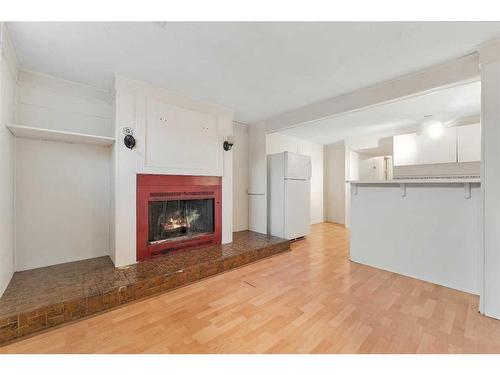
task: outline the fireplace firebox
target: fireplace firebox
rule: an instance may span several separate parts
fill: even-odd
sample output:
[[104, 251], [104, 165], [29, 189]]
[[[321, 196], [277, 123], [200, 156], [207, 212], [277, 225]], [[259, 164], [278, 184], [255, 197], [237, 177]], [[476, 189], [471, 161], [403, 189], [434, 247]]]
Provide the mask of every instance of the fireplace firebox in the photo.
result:
[[149, 231], [148, 244], [156, 243], [164, 241], [175, 240], [183, 236], [194, 237], [214, 233], [214, 198], [210, 199], [189, 199], [150, 201], [148, 211], [148, 225]]
[[221, 177], [165, 175], [137, 175], [137, 260], [139, 261], [177, 249], [221, 242]]

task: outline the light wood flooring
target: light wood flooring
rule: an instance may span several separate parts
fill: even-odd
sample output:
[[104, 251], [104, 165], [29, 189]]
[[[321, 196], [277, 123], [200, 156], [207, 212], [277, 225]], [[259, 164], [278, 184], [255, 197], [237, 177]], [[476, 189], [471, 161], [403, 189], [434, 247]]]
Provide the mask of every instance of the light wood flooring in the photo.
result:
[[141, 301], [1, 347], [0, 353], [447, 353], [500, 352], [500, 321], [481, 316], [477, 311], [478, 297], [348, 261], [348, 231], [337, 224], [325, 223], [313, 226], [312, 233], [307, 239], [295, 242], [292, 246], [292, 251], [274, 256], [226, 273]]

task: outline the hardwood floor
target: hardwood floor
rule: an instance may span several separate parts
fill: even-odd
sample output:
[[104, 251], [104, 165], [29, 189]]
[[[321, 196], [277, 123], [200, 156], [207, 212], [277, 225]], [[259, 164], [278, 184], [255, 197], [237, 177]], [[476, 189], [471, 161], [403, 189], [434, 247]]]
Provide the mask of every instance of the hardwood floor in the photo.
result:
[[477, 311], [478, 297], [454, 290], [350, 262], [348, 258], [348, 231], [339, 225], [326, 223], [313, 226], [313, 233], [306, 239], [293, 243], [291, 252], [284, 253], [152, 298], [131, 304], [0, 348], [0, 353], [266, 353], [449, 353], [500, 352], [500, 321], [481, 316]]

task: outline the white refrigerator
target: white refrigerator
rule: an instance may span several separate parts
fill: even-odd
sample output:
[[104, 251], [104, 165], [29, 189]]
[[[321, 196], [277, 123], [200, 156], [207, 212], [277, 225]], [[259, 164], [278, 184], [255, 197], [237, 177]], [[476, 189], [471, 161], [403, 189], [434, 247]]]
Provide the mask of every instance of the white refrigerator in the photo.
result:
[[268, 211], [268, 233], [274, 236], [289, 239], [294, 239], [305, 236], [310, 233], [310, 195], [311, 161], [309, 156], [289, 152], [267, 155]]

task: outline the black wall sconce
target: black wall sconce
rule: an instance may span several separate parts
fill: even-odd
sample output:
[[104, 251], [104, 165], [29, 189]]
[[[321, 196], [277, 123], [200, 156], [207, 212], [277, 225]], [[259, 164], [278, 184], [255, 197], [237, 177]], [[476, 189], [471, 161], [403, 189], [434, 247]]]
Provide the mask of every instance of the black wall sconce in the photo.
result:
[[124, 142], [125, 146], [129, 149], [133, 149], [134, 148], [136, 144], [136, 140], [135, 139], [133, 136], [129, 134], [124, 137]]
[[229, 151], [231, 150], [233, 145], [234, 145], [234, 138], [232, 136], [228, 136], [224, 142], [223, 145], [223, 147], [225, 151]]

